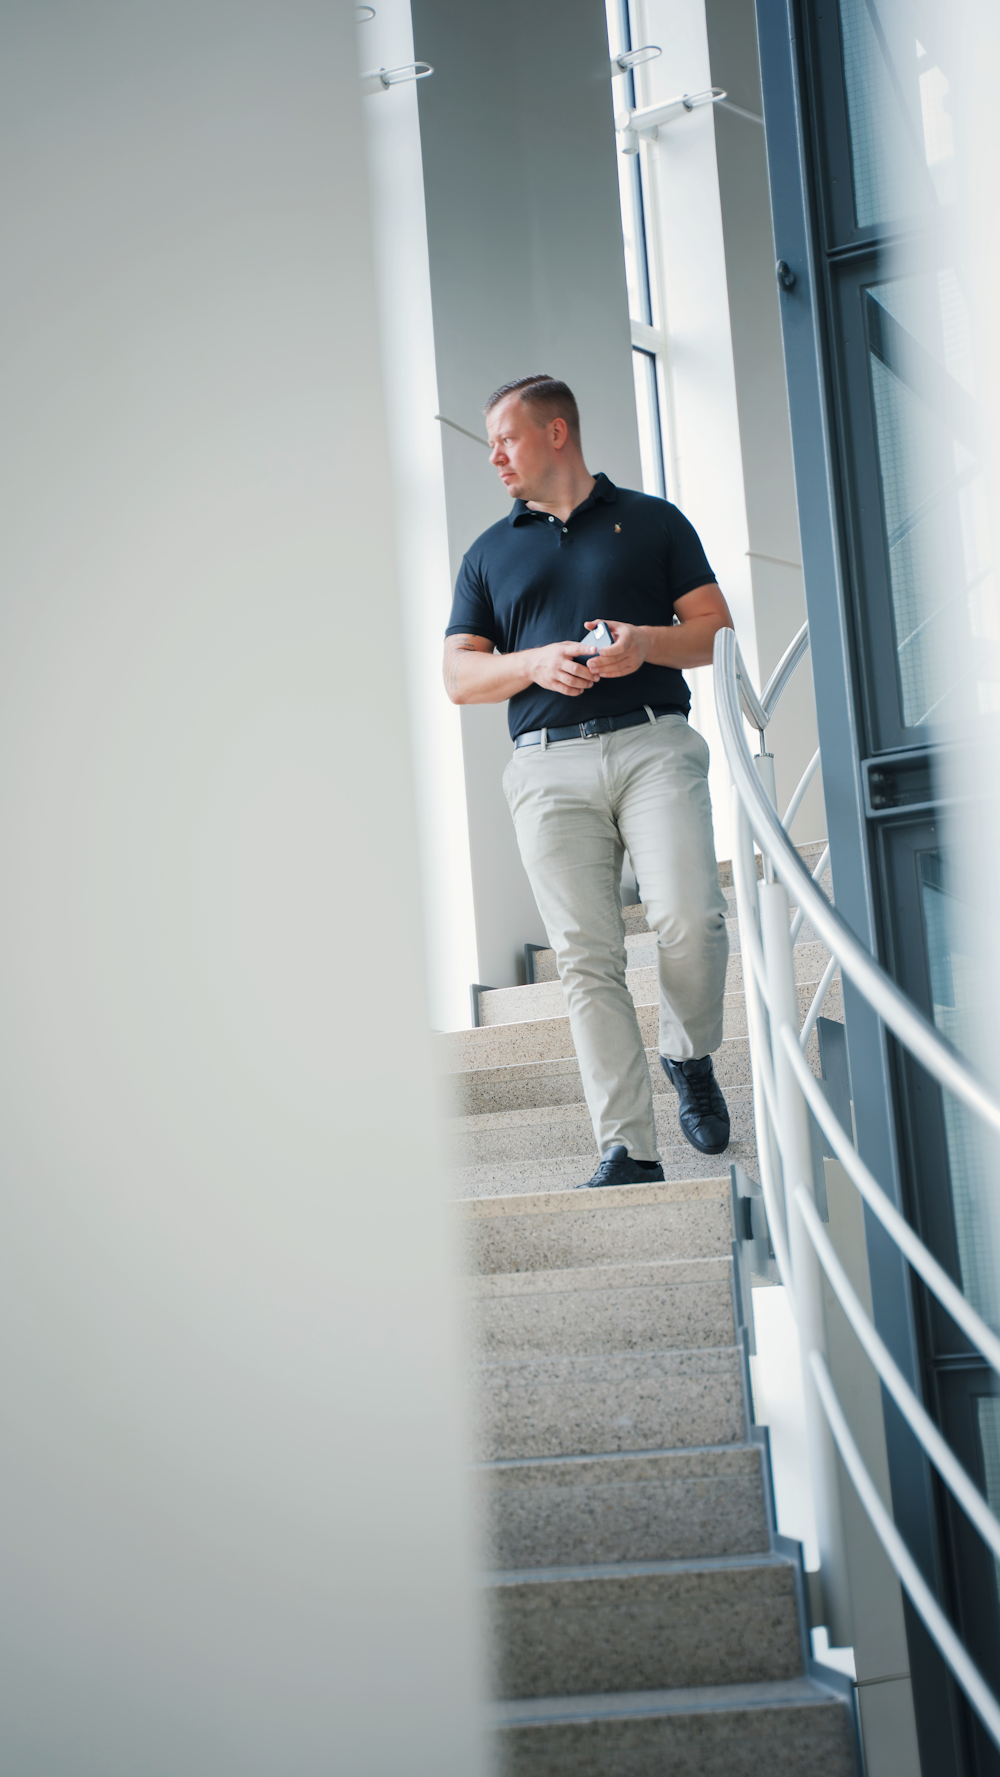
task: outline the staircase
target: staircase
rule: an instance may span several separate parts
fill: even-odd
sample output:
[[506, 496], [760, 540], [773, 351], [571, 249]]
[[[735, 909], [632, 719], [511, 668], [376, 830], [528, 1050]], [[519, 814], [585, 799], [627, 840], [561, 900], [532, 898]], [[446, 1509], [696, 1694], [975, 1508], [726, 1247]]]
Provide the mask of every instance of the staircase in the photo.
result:
[[[674, 1093], [658, 1064], [655, 947], [639, 906], [625, 909], [630, 987], [647, 1044], [666, 1182], [590, 1193], [570, 1190], [594, 1170], [594, 1143], [551, 951], [537, 954], [535, 985], [482, 994], [482, 1028], [443, 1037], [467, 1278], [469, 1340], [478, 1371], [477, 1486], [493, 1664], [494, 1721], [504, 1777], [831, 1777], [856, 1774], [855, 1732], [847, 1682], [810, 1661], [799, 1548], [774, 1533], [766, 1434], [752, 1424], [746, 1345], [733, 1273], [729, 1161], [757, 1175], [738, 934], [731, 916], [724, 1041], [715, 1063], [733, 1118], [733, 1140], [724, 1160], [701, 1158], [679, 1133]], [[803, 1013], [823, 973], [828, 954], [805, 926], [795, 953]], [[836, 978], [823, 1012], [842, 1017]], [[733, 914], [733, 893], [725, 864], [719, 874]]]

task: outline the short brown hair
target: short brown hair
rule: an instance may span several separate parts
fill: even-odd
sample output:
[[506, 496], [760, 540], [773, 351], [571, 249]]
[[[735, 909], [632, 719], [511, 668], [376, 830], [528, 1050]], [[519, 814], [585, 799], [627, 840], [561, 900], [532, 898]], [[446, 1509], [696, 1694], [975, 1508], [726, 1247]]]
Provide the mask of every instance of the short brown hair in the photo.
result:
[[517, 393], [522, 402], [533, 410], [532, 416], [538, 425], [545, 425], [557, 418], [562, 418], [578, 443], [580, 439], [580, 420], [577, 402], [567, 384], [546, 374], [538, 374], [525, 377], [503, 384], [493, 392], [485, 404], [484, 413], [488, 414], [498, 403]]

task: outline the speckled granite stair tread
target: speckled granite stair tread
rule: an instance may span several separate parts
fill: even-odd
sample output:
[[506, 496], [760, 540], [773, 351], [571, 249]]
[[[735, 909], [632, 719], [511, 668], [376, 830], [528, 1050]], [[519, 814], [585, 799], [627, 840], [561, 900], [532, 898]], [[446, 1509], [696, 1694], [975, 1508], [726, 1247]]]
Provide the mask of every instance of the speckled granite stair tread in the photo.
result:
[[491, 1718], [498, 1741], [497, 1777], [818, 1777], [856, 1777], [857, 1770], [847, 1712], [841, 1699], [810, 1679], [800, 1678], [754, 1685], [710, 1686], [580, 1697], [528, 1700], [494, 1705]]
[[[481, 1115], [489, 1112], [540, 1108], [551, 1105], [584, 1103], [583, 1086], [575, 1056], [550, 1061], [515, 1063], [508, 1067], [482, 1067], [444, 1075], [445, 1113], [453, 1116]], [[726, 1040], [713, 1058], [716, 1076], [724, 1091], [751, 1084], [749, 1053], [746, 1037]], [[675, 1093], [661, 1066], [656, 1048], [646, 1050], [653, 1096], [664, 1097]]]
[[681, 1445], [686, 1439], [701, 1444], [740, 1444], [745, 1438], [745, 1422], [739, 1354], [735, 1348], [705, 1348], [524, 1359], [497, 1359], [477, 1364], [479, 1404], [475, 1440], [476, 1459], [491, 1462], [503, 1458], [587, 1455]]
[[[811, 934], [800, 933], [794, 947], [794, 960], [797, 980], [818, 982], [829, 960], [829, 950]], [[630, 935], [626, 939], [627, 981], [631, 991], [636, 991], [632, 976], [638, 971], [657, 967], [657, 948], [655, 935]], [[742, 983], [742, 965], [737, 923], [731, 919], [726, 925], [729, 931], [730, 949], [727, 977], [727, 991], [736, 991]], [[535, 986], [554, 984], [558, 980], [554, 951], [549, 950], [535, 953]], [[508, 989], [507, 992], [518, 992], [520, 989]]]
[[[570, 1192], [592, 1176], [596, 1163], [596, 1150], [592, 1147], [589, 1152], [554, 1160], [542, 1159], [487, 1163], [483, 1165], [450, 1169], [450, 1182], [454, 1197], [459, 1200], [477, 1198], [484, 1200], [523, 1193], [532, 1194], [540, 1188]], [[756, 1152], [750, 1145], [731, 1143], [723, 1155], [701, 1156], [683, 1140], [660, 1152], [666, 1180], [681, 1182], [692, 1177], [715, 1178], [720, 1160], [738, 1163], [755, 1178]]]
[[728, 1180], [718, 1177], [616, 1188], [614, 1205], [603, 1194], [571, 1191], [528, 1192], [464, 1200], [456, 1204], [467, 1272], [475, 1275], [576, 1269], [601, 1265], [712, 1257], [729, 1259], [731, 1240]]
[[677, 1559], [711, 1555], [763, 1552], [769, 1545], [759, 1446], [739, 1445], [699, 1449], [508, 1461], [479, 1466], [474, 1474], [474, 1499], [485, 1566], [495, 1569]]
[[[579, 1096], [564, 1102], [583, 1102], [582, 1084], [566, 1017], [558, 1020], [530, 1021], [525, 1025], [493, 1026], [437, 1038], [446, 1094], [464, 1095], [493, 1086], [514, 1090], [529, 1081], [539, 1091], [551, 1080], [554, 1094], [566, 1089], [556, 1082], [570, 1079]], [[531, 1039], [552, 1034], [543, 1031], [543, 1024], [564, 1027], [567, 1054], [493, 1061], [488, 1053], [503, 1045], [509, 1033], [525, 1032]], [[750, 1085], [750, 1068], [747, 1038], [726, 1039], [713, 1058], [718, 1079], [728, 1085]], [[646, 1052], [654, 1094], [673, 1091], [661, 1068], [656, 1042], [647, 1046]], [[562, 1102], [558, 1096], [540, 1102]], [[452, 1037], [470, 1039], [456, 1044]], [[523, 1108], [513, 1104], [495, 1108]]]
[[[489, 1026], [437, 1036], [436, 1043], [442, 1073], [520, 1065], [575, 1058], [568, 1016], [562, 1016]], [[725, 997], [723, 1042], [746, 1039], [745, 1007], [742, 993]], [[638, 1025], [647, 1051], [658, 1052], [658, 1007], [652, 1004], [636, 1008]], [[843, 1004], [839, 978], [832, 983], [823, 1008], [823, 1015], [843, 1022]], [[814, 994], [808, 985], [798, 985], [800, 1014], [804, 1015]]]
[[787, 1560], [767, 1554], [704, 1560], [523, 1571], [490, 1576], [487, 1592], [494, 1625], [493, 1643], [497, 1650], [496, 1693], [508, 1698], [584, 1694], [589, 1690], [660, 1689], [688, 1685], [747, 1683], [788, 1679], [802, 1675], [802, 1660], [792, 1566]]
[[615, 1352], [729, 1347], [735, 1340], [730, 1263], [721, 1259], [574, 1268], [471, 1279], [465, 1311], [469, 1335], [484, 1360], [601, 1355]]
[[[449, 1131], [450, 1153], [454, 1166], [465, 1167], [525, 1160], [560, 1159], [567, 1153], [587, 1153], [588, 1146], [596, 1164], [597, 1156], [589, 1114], [583, 1104], [481, 1114], [452, 1120]], [[662, 1156], [669, 1150], [692, 1151], [678, 1123], [676, 1094], [655, 1098], [654, 1111], [658, 1147]], [[731, 1122], [731, 1146], [745, 1151], [754, 1147], [752, 1092], [748, 1087], [730, 1090], [728, 1100]]]
[[[731, 953], [717, 1073], [730, 1105], [734, 1138], [724, 1156], [703, 1157], [686, 1142], [677, 1124], [677, 1100], [658, 1063], [655, 945], [640, 908], [625, 910], [629, 980], [647, 1053], [665, 1182], [594, 1193], [572, 1190], [594, 1169], [594, 1143], [551, 951], [537, 954], [538, 983], [483, 995], [484, 1027], [440, 1040], [453, 1150], [463, 1164], [452, 1171], [466, 1265], [463, 1311], [477, 1392], [475, 1493], [492, 1615], [498, 1770], [505, 1777], [774, 1777], [854, 1776], [851, 1730], [844, 1699], [805, 1678], [794, 1568], [771, 1547], [761, 1445], [749, 1442], [742, 1367], [733, 1314], [728, 1167], [734, 1160], [756, 1171], [742, 966], [729, 883]], [[804, 928], [794, 956], [800, 1008], [805, 1013], [827, 961], [826, 949]], [[823, 1006], [827, 1016], [843, 1016], [839, 979]], [[806, 1052], [816, 1068], [815, 1036]], [[814, 864], [822, 847], [804, 848]]]
[[[481, 1016], [483, 1027], [558, 1017], [566, 1004], [559, 980], [547, 980], [533, 985], [488, 991], [481, 994]], [[796, 979], [800, 986], [811, 986], [814, 992], [829, 961], [829, 952], [820, 944], [796, 946], [794, 951]], [[655, 965], [626, 969], [626, 986], [636, 1006], [657, 1006], [659, 990], [657, 969]], [[727, 968], [726, 1001], [743, 991], [742, 958], [731, 955]]]
[[670, 1288], [683, 1285], [720, 1284], [729, 1289], [731, 1260], [721, 1255], [716, 1257], [677, 1258], [591, 1264], [583, 1267], [564, 1267], [548, 1270], [497, 1272], [467, 1276], [462, 1280], [461, 1289], [465, 1299], [478, 1301], [580, 1291], [591, 1293], [615, 1292], [621, 1290]]

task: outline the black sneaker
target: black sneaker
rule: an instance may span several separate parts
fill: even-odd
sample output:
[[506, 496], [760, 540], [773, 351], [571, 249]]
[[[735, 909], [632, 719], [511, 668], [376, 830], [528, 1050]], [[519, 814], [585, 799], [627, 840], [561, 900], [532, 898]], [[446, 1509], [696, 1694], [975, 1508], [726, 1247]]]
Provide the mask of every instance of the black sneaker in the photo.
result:
[[679, 1120], [681, 1128], [689, 1142], [701, 1152], [710, 1155], [723, 1152], [730, 1141], [730, 1118], [724, 1098], [715, 1078], [711, 1056], [675, 1062], [661, 1054], [662, 1067], [679, 1095]]
[[598, 1167], [592, 1178], [574, 1188], [581, 1189], [662, 1182], [664, 1178], [662, 1167], [659, 1163], [644, 1163], [632, 1160], [624, 1143], [613, 1146], [604, 1154]]

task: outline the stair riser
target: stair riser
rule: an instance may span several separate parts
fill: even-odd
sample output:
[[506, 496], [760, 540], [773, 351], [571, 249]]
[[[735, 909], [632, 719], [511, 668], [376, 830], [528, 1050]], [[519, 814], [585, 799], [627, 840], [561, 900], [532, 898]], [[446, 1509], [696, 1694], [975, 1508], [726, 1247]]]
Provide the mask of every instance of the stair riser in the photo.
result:
[[[570, 1191], [583, 1184], [593, 1173], [597, 1155], [593, 1149], [589, 1154], [570, 1156], [558, 1161], [515, 1162], [454, 1170], [452, 1177], [452, 1195], [455, 1200], [485, 1199], [554, 1190]], [[720, 1165], [736, 1162], [756, 1180], [758, 1176], [755, 1147], [732, 1142], [723, 1155], [712, 1157], [699, 1156], [691, 1147], [669, 1149], [660, 1155], [665, 1178], [669, 1183], [692, 1179], [705, 1180], [717, 1177]]]
[[[447, 1115], [477, 1115], [579, 1103], [585, 1098], [576, 1057], [504, 1068], [485, 1068], [465, 1073], [450, 1073], [444, 1077], [444, 1110]], [[714, 1070], [723, 1092], [752, 1085], [747, 1039], [737, 1039], [723, 1044], [713, 1058]], [[656, 1048], [646, 1050], [653, 1096], [664, 1097], [674, 1091], [661, 1066]]]
[[504, 1729], [497, 1732], [497, 1777], [722, 1777], [857, 1777], [848, 1712], [843, 1704], [831, 1702], [776, 1708], [692, 1710], [674, 1715], [538, 1725]]
[[627, 1450], [738, 1443], [745, 1437], [745, 1421], [737, 1353], [733, 1350], [662, 1353], [485, 1364], [477, 1367], [478, 1459], [484, 1461], [553, 1456], [586, 1455]]
[[[593, 1149], [589, 1154], [570, 1156], [558, 1161], [515, 1162], [454, 1170], [452, 1174], [452, 1195], [455, 1200], [487, 1199], [552, 1190], [570, 1191], [583, 1184], [593, 1173], [597, 1155]], [[758, 1178], [756, 1151], [752, 1144], [731, 1143], [722, 1156], [700, 1157], [693, 1148], [678, 1146], [660, 1154], [666, 1182], [679, 1182], [692, 1179], [707, 1180], [717, 1177], [720, 1165], [736, 1162], [754, 1179]]]
[[474, 1492], [482, 1565], [489, 1570], [663, 1560], [764, 1552], [769, 1543], [759, 1452], [753, 1448], [746, 1450], [605, 1459], [591, 1462], [551, 1462], [475, 1471]]
[[550, 1358], [630, 1352], [729, 1346], [735, 1339], [728, 1267], [720, 1267], [725, 1274], [718, 1282], [692, 1282], [670, 1287], [591, 1289], [507, 1297], [466, 1304], [467, 1334], [484, 1359], [515, 1358]]
[[[803, 981], [819, 979], [830, 955], [811, 927], [804, 923], [797, 935], [794, 950], [796, 978]], [[653, 933], [632, 935], [626, 938], [626, 959], [627, 973], [658, 966], [657, 941]], [[730, 954], [727, 976], [727, 991], [736, 991], [742, 986], [741, 951], [738, 922], [729, 918], [726, 923]], [[554, 950], [542, 950], [534, 954], [534, 985], [558, 981], [558, 974]]]
[[496, 1585], [487, 1591], [494, 1662], [493, 1695], [502, 1699], [567, 1696], [687, 1686], [765, 1682], [795, 1677], [803, 1670], [792, 1572], [788, 1566], [757, 1567], [685, 1570], [667, 1574], [610, 1576]]
[[[501, 1069], [505, 1067], [576, 1058], [567, 1015], [451, 1033], [437, 1038], [440, 1065], [444, 1073], [456, 1073], [465, 1070]], [[746, 1040], [746, 1017], [741, 994], [724, 1006], [724, 1043]], [[658, 1050], [658, 1007], [652, 1005], [636, 1007], [638, 1027], [647, 1050]], [[823, 1015], [843, 1023], [843, 1002], [839, 979], [832, 983], [822, 1009]], [[811, 1003], [812, 994], [808, 987], [799, 987], [800, 1018]], [[815, 1050], [815, 1034], [810, 1047]]]
[[[508, 1002], [509, 1019], [484, 1020], [484, 1029], [504, 1028], [504, 1024], [522, 1032], [536, 1022], [556, 1023], [565, 1003], [559, 983], [547, 983], [538, 988], [512, 989], [508, 992], [545, 996], [534, 999], [530, 1010], [522, 1003]], [[649, 979], [633, 996], [643, 1040], [647, 1047], [656, 1047], [658, 1043], [658, 1017], [657, 988], [653, 971], [636, 971], [637, 975]], [[725, 996], [723, 1011], [723, 1040], [747, 1036], [747, 1025], [743, 991]], [[823, 1007], [823, 1015], [843, 1022], [841, 985], [838, 977], [832, 983]], [[818, 982], [798, 983], [799, 1016], [801, 1020], [811, 1003]], [[512, 1045], [511, 1060], [535, 1059], [524, 1051], [523, 1040]], [[491, 1060], [484, 1065], [502, 1065]], [[539, 1054], [538, 1059], [556, 1058]]]
[[600, 1200], [591, 1208], [596, 1193], [581, 1193], [570, 1211], [469, 1216], [463, 1221], [464, 1269], [473, 1274], [489, 1275], [517, 1271], [534, 1271], [709, 1257], [729, 1258], [732, 1238], [728, 1192], [723, 1196], [724, 1185], [706, 1185], [705, 1195], [677, 1202], [656, 1202], [641, 1206], [603, 1207]]
[[[558, 1018], [565, 1009], [565, 999], [559, 981], [543, 981], [530, 988], [499, 988], [494, 992], [481, 994], [480, 1015], [485, 1028], [498, 1024], [531, 1024], [540, 1018]], [[809, 944], [796, 950], [796, 979], [800, 988], [812, 988], [812, 992], [806, 992], [805, 1005], [809, 1005], [829, 960], [829, 952], [820, 944]], [[659, 979], [656, 968], [629, 968], [625, 974], [625, 982], [635, 1006], [657, 1006], [659, 1002]], [[726, 1010], [733, 995], [742, 995], [742, 960], [734, 955], [726, 969]], [[725, 1031], [726, 1036], [742, 1036], [745, 1031]]]
[[[537, 1159], [560, 1159], [568, 1154], [596, 1152], [589, 1115], [585, 1106], [554, 1109], [551, 1116], [544, 1111], [524, 1113], [525, 1121], [515, 1121], [516, 1113], [496, 1126], [452, 1129], [450, 1136], [450, 1157], [455, 1166], [476, 1166]], [[678, 1123], [678, 1098], [671, 1087], [671, 1096], [654, 1100], [657, 1141], [660, 1149], [692, 1150]], [[731, 1092], [728, 1102], [731, 1122], [731, 1140], [745, 1144], [754, 1142], [752, 1094], [749, 1088], [738, 1088]], [[727, 1162], [717, 1159], [717, 1166]]]

